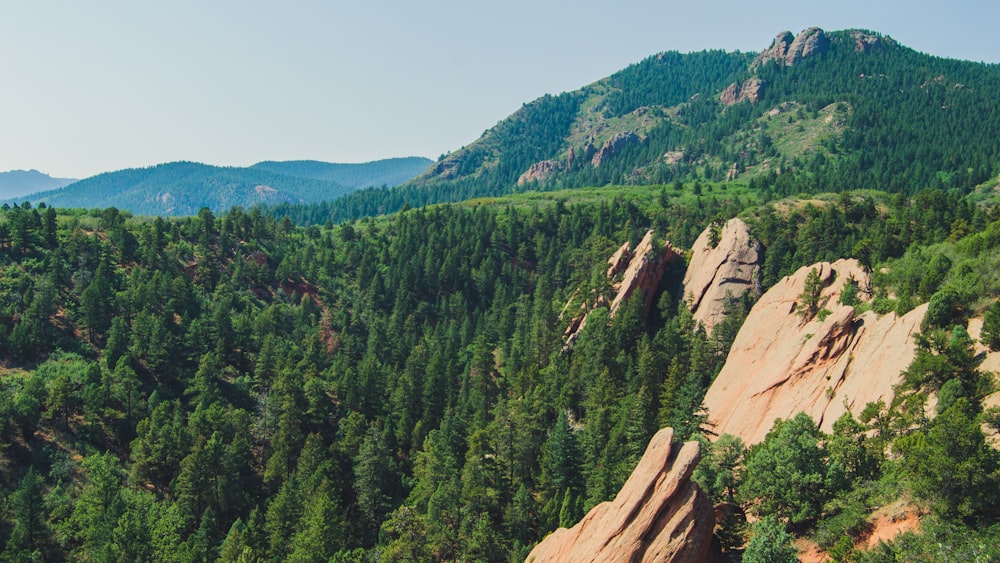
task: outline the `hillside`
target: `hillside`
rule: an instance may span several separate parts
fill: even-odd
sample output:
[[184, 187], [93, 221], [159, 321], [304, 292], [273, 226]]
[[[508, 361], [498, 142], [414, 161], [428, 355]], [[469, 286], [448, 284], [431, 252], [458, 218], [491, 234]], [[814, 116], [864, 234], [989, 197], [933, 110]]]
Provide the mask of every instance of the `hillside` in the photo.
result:
[[17, 198], [32, 193], [60, 188], [76, 181], [72, 179], [54, 178], [36, 170], [14, 170], [0, 173], [0, 199]]
[[109, 172], [79, 181], [58, 189], [32, 194], [24, 198], [36, 205], [43, 202], [50, 206], [94, 208], [114, 207], [145, 215], [194, 215], [202, 206], [220, 212], [237, 205], [246, 208], [261, 204], [274, 204], [279, 202], [314, 203], [334, 199], [361, 187], [374, 186], [394, 186], [420, 173], [429, 163], [428, 159], [415, 158], [393, 159], [361, 164], [338, 164], [313, 161], [263, 162], [248, 168], [219, 167], [189, 162], [176, 162], [145, 168]]
[[[812, 27], [797, 36], [783, 32], [761, 53], [659, 53], [578, 90], [535, 99], [464, 147], [443, 157], [419, 177], [395, 190], [363, 190], [322, 209], [320, 222], [396, 211], [408, 202], [411, 206], [527, 191], [609, 185], [642, 185], [735, 180], [774, 196], [847, 190], [874, 189], [911, 194], [927, 186], [969, 192], [987, 181], [995, 185], [1000, 151], [1000, 100], [993, 94], [1000, 85], [1000, 66], [939, 58], [915, 51], [874, 32], [851, 30], [825, 32]], [[280, 212], [305, 219], [302, 208], [283, 206]]]
[[383, 186], [392, 187], [402, 184], [418, 175], [428, 168], [434, 162], [429, 159], [421, 157], [407, 157], [387, 159], [365, 163], [331, 163], [316, 161], [266, 161], [255, 164], [251, 168], [264, 170], [292, 177], [329, 181], [353, 189], [357, 189], [374, 186]]

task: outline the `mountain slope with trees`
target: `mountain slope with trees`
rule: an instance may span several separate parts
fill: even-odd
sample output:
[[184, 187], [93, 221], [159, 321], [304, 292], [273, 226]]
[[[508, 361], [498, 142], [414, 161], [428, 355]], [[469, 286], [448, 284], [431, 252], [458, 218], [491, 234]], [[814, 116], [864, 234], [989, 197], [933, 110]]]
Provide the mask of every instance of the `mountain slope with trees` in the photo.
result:
[[[443, 157], [423, 174], [399, 188], [362, 190], [310, 212], [315, 223], [397, 211], [402, 207], [527, 191], [610, 185], [639, 185], [738, 180], [776, 196], [849, 190], [874, 189], [912, 194], [927, 186], [968, 192], [984, 182], [994, 182], [1000, 170], [1000, 143], [995, 132], [1000, 129], [1000, 65], [944, 59], [915, 51], [877, 33], [857, 30], [825, 32], [811, 28], [798, 35], [804, 45], [811, 37], [814, 46], [793, 56], [774, 56], [792, 48], [791, 34], [782, 34], [761, 54], [712, 51], [684, 54], [669, 52], [657, 54], [579, 90], [538, 98], [486, 131], [479, 139]], [[305, 219], [301, 206], [281, 206], [279, 213]]]
[[141, 215], [195, 215], [203, 206], [218, 212], [237, 206], [248, 208], [259, 204], [284, 202], [311, 203], [334, 199], [359, 188], [371, 186], [394, 186], [416, 176], [431, 163], [427, 158], [390, 159], [361, 164], [337, 164], [314, 161], [262, 162], [248, 168], [212, 166], [193, 162], [175, 162], [150, 167], [105, 173], [73, 183], [62, 188], [34, 194], [16, 200], [67, 208], [98, 208], [115, 207]]
[[77, 181], [73, 179], [55, 178], [36, 170], [12, 170], [5, 172], [0, 172], [0, 199], [15, 198], [42, 191], [56, 189], [70, 184]]

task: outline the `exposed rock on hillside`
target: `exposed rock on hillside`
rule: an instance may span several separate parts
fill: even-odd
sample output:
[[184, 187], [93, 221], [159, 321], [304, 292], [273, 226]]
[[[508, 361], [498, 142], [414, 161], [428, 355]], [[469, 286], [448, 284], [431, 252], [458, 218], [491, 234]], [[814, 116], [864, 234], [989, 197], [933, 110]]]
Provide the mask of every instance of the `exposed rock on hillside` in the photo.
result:
[[775, 61], [780, 64], [791, 65], [813, 55], [818, 54], [826, 50], [829, 46], [830, 41], [822, 29], [815, 27], [811, 27], [801, 32], [798, 36], [794, 36], [789, 32], [780, 33], [775, 39], [770, 47], [761, 53], [755, 61], [754, 66], [762, 64], [768, 61]]
[[598, 152], [592, 157], [592, 165], [597, 169], [604, 160], [613, 156], [619, 152], [625, 146], [636, 142], [640, 139], [638, 135], [630, 130], [616, 134], [603, 144]]
[[850, 32], [851, 37], [855, 42], [855, 52], [864, 52], [875, 51], [883, 48], [887, 44], [893, 44], [892, 40], [887, 38], [883, 38], [878, 35], [858, 30]]
[[[756, 286], [763, 257], [760, 244], [751, 239], [748, 226], [740, 219], [734, 218], [729, 220], [719, 233], [715, 234], [715, 226], [711, 225], [701, 233], [695, 242], [683, 283], [685, 298], [696, 322], [702, 323], [708, 332], [723, 319], [725, 302], [727, 294], [737, 297]], [[719, 239], [713, 247], [710, 243], [716, 235]]]
[[854, 308], [837, 303], [847, 280], [853, 278], [863, 287], [868, 283], [867, 275], [855, 259], [815, 265], [824, 285], [820, 298], [822, 313], [806, 320], [795, 311], [811, 267], [803, 267], [793, 275], [782, 280], [761, 297], [748, 316], [734, 342], [725, 365], [709, 389], [704, 400], [714, 432], [737, 435], [748, 445], [761, 442], [777, 417], [787, 419], [802, 410], [813, 417], [825, 432], [831, 431], [833, 422], [848, 409], [857, 416], [867, 403], [879, 400], [890, 402], [893, 395], [892, 387], [901, 380], [900, 374], [911, 362], [915, 352], [913, 333], [917, 332], [926, 309], [924, 304], [900, 318], [893, 314], [879, 316], [870, 311], [856, 317]]
[[[680, 257], [680, 253], [668, 241], [660, 245], [655, 242], [653, 230], [649, 230], [637, 246], [634, 252], [630, 250], [630, 245], [627, 241], [609, 258], [607, 276], [612, 283], [611, 290], [610, 315], [614, 317], [623, 302], [637, 291], [642, 291], [644, 298], [644, 314], [648, 315], [656, 295], [656, 291], [666, 271], [667, 265]], [[606, 305], [602, 299], [589, 308], [585, 306], [580, 314], [572, 319], [564, 333], [565, 349], [571, 346], [585, 326], [587, 315], [596, 307]]]
[[704, 494], [690, 478], [700, 456], [698, 442], [689, 442], [680, 447], [673, 443], [673, 429], [665, 428], [654, 435], [638, 465], [613, 501], [603, 503], [595, 507], [578, 523], [570, 529], [560, 528], [548, 536], [531, 551], [526, 562], [592, 562], [596, 561], [703, 562], [709, 560], [709, 552], [715, 519], [713, 507]]
[[745, 101], [753, 103], [758, 102], [762, 94], [764, 85], [763, 81], [756, 77], [752, 77], [742, 83], [734, 83], [725, 89], [720, 96], [720, 102], [726, 105], [731, 105]]
[[545, 160], [534, 164], [518, 178], [517, 185], [520, 186], [528, 182], [535, 181], [543, 182], [553, 176], [560, 168], [559, 164], [553, 160]]

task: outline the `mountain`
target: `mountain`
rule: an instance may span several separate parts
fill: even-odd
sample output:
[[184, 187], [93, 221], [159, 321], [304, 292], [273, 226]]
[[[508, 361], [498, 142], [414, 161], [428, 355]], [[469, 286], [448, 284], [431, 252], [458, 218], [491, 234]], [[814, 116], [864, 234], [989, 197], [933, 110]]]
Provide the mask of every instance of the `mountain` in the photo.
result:
[[[445, 156], [419, 176], [395, 190], [362, 190], [324, 208], [322, 222], [397, 210], [408, 203], [412, 206], [528, 191], [593, 186], [737, 181], [774, 195], [867, 189], [912, 193], [927, 187], [954, 188], [966, 193], [1000, 173], [1000, 96], [1000, 65], [944, 59], [915, 51], [877, 33], [859, 30], [826, 32], [812, 27], [795, 36], [784, 31], [760, 54], [712, 51], [684, 54], [669, 52], [657, 54], [576, 91], [539, 97], [487, 130], [480, 138]], [[290, 207], [283, 211], [294, 217], [300, 211]]]
[[60, 188], [77, 181], [73, 179], [55, 178], [33, 169], [31, 170], [14, 170], [0, 173], [0, 199], [17, 198], [37, 192]]
[[274, 204], [279, 202], [312, 203], [335, 199], [360, 187], [371, 185], [394, 185], [417, 174], [426, 167], [427, 159], [413, 157], [378, 161], [362, 164], [336, 164], [313, 161], [263, 162], [247, 168], [213, 166], [190, 162], [175, 162], [150, 167], [109, 172], [79, 181], [58, 189], [32, 194], [27, 199], [36, 204], [43, 202], [50, 206], [95, 208], [114, 207], [144, 215], [194, 215], [202, 206], [221, 212], [235, 206], [248, 207], [264, 203]]
[[300, 161], [266, 161], [255, 164], [251, 168], [258, 169], [295, 177], [329, 181], [354, 189], [383, 185], [393, 187], [402, 184], [418, 175], [433, 164], [432, 160], [422, 157], [404, 157], [387, 159], [365, 163], [330, 163], [310, 160]]

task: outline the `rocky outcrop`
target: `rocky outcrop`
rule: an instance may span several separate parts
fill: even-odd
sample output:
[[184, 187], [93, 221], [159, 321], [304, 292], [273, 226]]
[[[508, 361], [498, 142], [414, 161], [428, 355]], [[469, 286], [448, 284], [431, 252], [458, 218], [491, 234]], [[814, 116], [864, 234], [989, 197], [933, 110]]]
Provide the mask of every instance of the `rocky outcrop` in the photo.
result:
[[726, 297], [730, 295], [736, 297], [757, 287], [760, 268], [763, 260], [763, 253], [759, 243], [751, 239], [749, 229], [745, 222], [737, 218], [732, 218], [718, 231], [717, 225], [711, 225], [700, 234], [693, 245], [692, 252], [683, 283], [685, 300], [692, 311], [694, 320], [701, 323], [708, 332], [724, 318]]
[[592, 158], [592, 165], [596, 168], [600, 167], [601, 163], [605, 160], [619, 153], [625, 146], [639, 141], [639, 136], [635, 133], [631, 131], [626, 131], [615, 134], [612, 138], [605, 142]]
[[875, 34], [858, 30], [850, 31], [850, 37], [855, 41], [855, 52], [869, 52], [878, 51], [884, 48], [887, 44], [891, 44], [893, 41]]
[[845, 285], [852, 278], [865, 288], [868, 283], [868, 275], [854, 259], [814, 265], [824, 283], [820, 298], [821, 313], [808, 320], [795, 312], [811, 267], [805, 267], [776, 284], [755, 304], [735, 339], [725, 365], [707, 392], [704, 401], [713, 432], [737, 435], [748, 445], [761, 442], [777, 418], [788, 419], [802, 410], [813, 417], [825, 432], [829, 432], [837, 418], [848, 410], [857, 416], [867, 403], [879, 400], [889, 403], [893, 396], [893, 386], [901, 381], [900, 373], [908, 366], [915, 354], [914, 336], [926, 311], [925, 304], [901, 317], [891, 314], [880, 316], [870, 311], [856, 317], [854, 307], [837, 303]]
[[688, 442], [681, 446], [673, 443], [673, 429], [665, 428], [654, 435], [638, 465], [613, 501], [603, 503], [595, 507], [578, 523], [570, 529], [560, 528], [548, 536], [531, 551], [526, 561], [534, 563], [615, 561], [648, 562], [707, 562], [715, 520], [713, 507], [704, 494], [690, 478], [700, 456], [698, 442]]
[[662, 245], [657, 244], [654, 240], [654, 231], [650, 229], [637, 246], [625, 270], [621, 281], [613, 285], [614, 296], [610, 305], [610, 315], [614, 316], [622, 303], [637, 291], [642, 291], [644, 298], [644, 312], [648, 314], [656, 295], [656, 291], [665, 272], [667, 264], [671, 261], [679, 258], [680, 254], [667, 242]]
[[752, 77], [742, 83], [733, 83], [720, 94], [720, 101], [725, 105], [733, 105], [745, 101], [752, 103], [758, 102], [762, 95], [764, 82], [756, 77]]
[[794, 36], [788, 31], [782, 32], [776, 37], [771, 46], [760, 54], [754, 62], [752, 68], [769, 61], [773, 61], [788, 66], [824, 51], [829, 47], [830, 41], [822, 29], [815, 27], [811, 27], [801, 32], [798, 36]]
[[[680, 253], [668, 242], [660, 244], [655, 241], [653, 230], [649, 230], [633, 252], [626, 241], [608, 260], [609, 267], [606, 273], [612, 286], [609, 306], [610, 316], [614, 317], [623, 302], [638, 291], [644, 296], [644, 314], [648, 315], [657, 293], [658, 288], [669, 263], [680, 258]], [[603, 298], [589, 308], [584, 306], [582, 312], [571, 320], [564, 334], [565, 349], [571, 346], [586, 325], [586, 316], [595, 308], [606, 304]], [[563, 310], [568, 310], [569, 304]]]
[[534, 181], [543, 182], [552, 177], [560, 168], [559, 164], [553, 160], [545, 160], [534, 164], [518, 178], [517, 185], [520, 186], [526, 183]]

